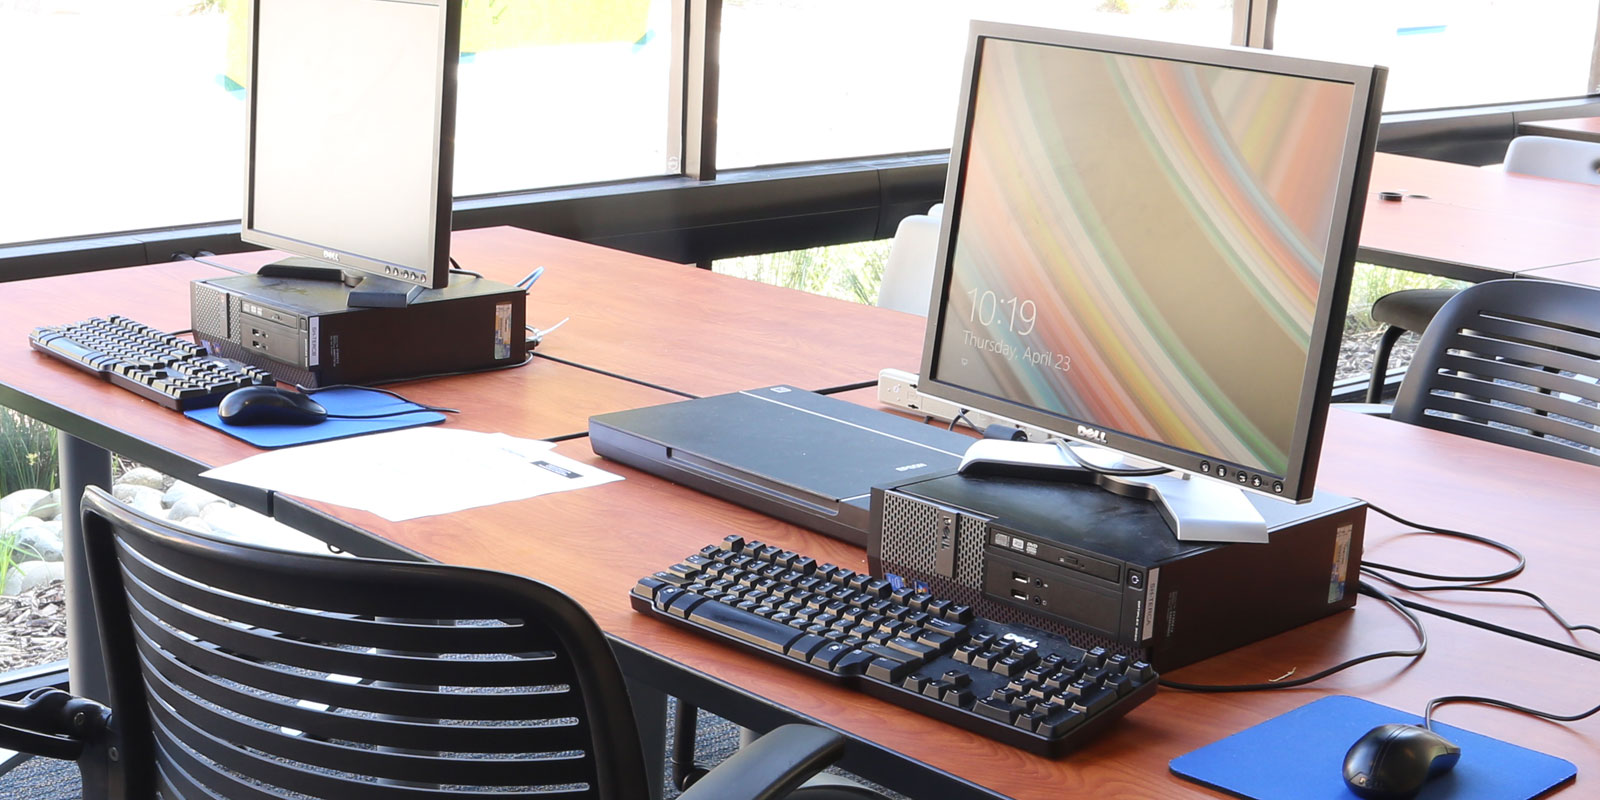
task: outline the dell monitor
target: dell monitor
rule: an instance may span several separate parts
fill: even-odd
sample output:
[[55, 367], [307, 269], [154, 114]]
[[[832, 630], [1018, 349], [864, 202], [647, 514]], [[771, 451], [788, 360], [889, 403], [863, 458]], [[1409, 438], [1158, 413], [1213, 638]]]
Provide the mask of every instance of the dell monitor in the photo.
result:
[[1204, 47], [974, 22], [951, 162], [919, 390], [925, 394], [1174, 469], [1216, 489], [1214, 481], [1294, 502], [1310, 500], [1360, 226], [1385, 70], [1312, 61], [1256, 50]]
[[461, 0], [252, 0], [248, 89], [248, 149], [241, 239], [303, 257], [265, 271], [285, 278], [323, 276], [361, 282], [352, 293], [352, 305], [397, 305], [413, 300], [420, 289], [443, 289], [449, 282], [453, 143]]

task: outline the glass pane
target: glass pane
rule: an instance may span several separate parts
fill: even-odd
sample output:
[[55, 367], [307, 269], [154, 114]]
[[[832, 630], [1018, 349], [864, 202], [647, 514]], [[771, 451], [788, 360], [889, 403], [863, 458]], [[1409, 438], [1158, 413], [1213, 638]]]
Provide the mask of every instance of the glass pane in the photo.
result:
[[1384, 105], [1387, 112], [1581, 95], [1597, 88], [1589, 82], [1600, 2], [1596, 0], [1544, 0], [1535, 4], [1522, 0], [1279, 0], [1274, 31], [1274, 48], [1288, 54], [1386, 66], [1390, 69]]
[[[1346, 313], [1343, 338], [1337, 365], [1335, 380], [1370, 376], [1378, 342], [1385, 327], [1371, 318], [1372, 304], [1383, 296], [1398, 291], [1411, 289], [1462, 288], [1470, 284], [1456, 280], [1358, 262], [1355, 267]], [[1389, 370], [1403, 369], [1409, 363], [1415, 350], [1420, 332], [1405, 335], [1395, 346], [1389, 360]]]
[[677, 173], [677, 152], [668, 154], [669, 120], [673, 0], [467, 0], [464, 11], [454, 190], [461, 196]]
[[892, 241], [885, 239], [790, 251], [752, 255], [714, 261], [712, 267], [716, 272], [865, 304], [875, 304]]
[[[241, 0], [0, 0], [0, 106], [13, 111], [0, 132], [0, 243], [237, 219], [241, 214], [244, 141], [243, 77], [249, 4]], [[465, 0], [457, 121], [455, 193], [467, 195], [668, 173], [672, 0], [523, 0]]]
[[53, 491], [57, 485], [56, 432], [44, 424], [9, 409], [0, 406], [0, 673], [56, 662], [66, 658], [64, 591], [62, 584], [64, 572], [59, 495]]
[[1232, 0], [725, 0], [723, 7], [717, 162], [720, 168], [949, 148], [954, 134], [954, 118], [968, 25], [972, 18], [1215, 45], [1229, 44], [1233, 21]]

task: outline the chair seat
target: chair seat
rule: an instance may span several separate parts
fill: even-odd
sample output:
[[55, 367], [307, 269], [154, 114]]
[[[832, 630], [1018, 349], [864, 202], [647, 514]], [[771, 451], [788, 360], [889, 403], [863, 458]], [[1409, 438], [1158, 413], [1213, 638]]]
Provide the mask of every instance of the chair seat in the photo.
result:
[[1371, 316], [1375, 321], [1421, 334], [1446, 301], [1458, 293], [1458, 289], [1413, 289], [1394, 292], [1379, 298], [1371, 307]]

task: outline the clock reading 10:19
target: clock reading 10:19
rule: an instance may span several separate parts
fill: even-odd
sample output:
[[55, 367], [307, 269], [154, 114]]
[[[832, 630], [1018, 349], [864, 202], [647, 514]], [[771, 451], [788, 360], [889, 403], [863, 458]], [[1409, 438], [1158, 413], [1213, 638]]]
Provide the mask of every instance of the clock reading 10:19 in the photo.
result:
[[1030, 300], [1021, 300], [1016, 297], [1001, 298], [993, 290], [981, 290], [974, 288], [967, 291], [971, 302], [970, 307], [969, 322], [977, 322], [986, 328], [992, 327], [999, 323], [1004, 323], [1009, 331], [1021, 335], [1029, 335], [1035, 327], [1037, 316], [1036, 304]]

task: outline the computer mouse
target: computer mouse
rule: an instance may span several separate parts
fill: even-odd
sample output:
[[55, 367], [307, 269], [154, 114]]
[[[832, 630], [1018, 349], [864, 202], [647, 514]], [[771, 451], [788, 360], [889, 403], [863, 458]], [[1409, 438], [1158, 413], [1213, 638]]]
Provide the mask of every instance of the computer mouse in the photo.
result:
[[235, 390], [225, 395], [218, 407], [218, 418], [225, 424], [239, 426], [264, 425], [308, 425], [320, 423], [329, 416], [327, 410], [308, 395], [298, 391], [270, 386], [252, 386]]
[[1357, 795], [1368, 800], [1403, 800], [1414, 797], [1423, 787], [1426, 782], [1451, 770], [1459, 760], [1460, 748], [1435, 732], [1419, 726], [1404, 724], [1385, 724], [1372, 729], [1356, 741], [1347, 753], [1343, 767], [1343, 777], [1348, 787]]

